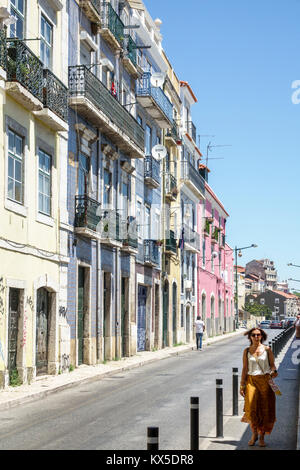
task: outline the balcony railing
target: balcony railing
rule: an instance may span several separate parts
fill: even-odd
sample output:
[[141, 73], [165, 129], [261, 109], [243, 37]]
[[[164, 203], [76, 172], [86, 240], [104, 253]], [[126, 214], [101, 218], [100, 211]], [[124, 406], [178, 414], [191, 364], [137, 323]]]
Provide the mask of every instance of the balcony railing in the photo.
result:
[[160, 183], [161, 178], [160, 177], [160, 162], [155, 159], [151, 156], [147, 156], [145, 157], [144, 166], [144, 176], [146, 185], [150, 180], [150, 184], [152, 181], [152, 186], [154, 187], [158, 187]]
[[18, 82], [22, 85], [35, 97], [43, 103], [43, 64], [27, 46], [25, 43], [20, 40], [7, 40], [7, 81], [14, 81]]
[[200, 235], [193, 229], [186, 224], [183, 224], [183, 228], [184, 240], [185, 243], [195, 250], [199, 251], [200, 249]]
[[176, 198], [178, 193], [177, 184], [177, 179], [171, 174], [169, 173], [165, 175], [165, 188], [166, 194]]
[[136, 67], [137, 63], [137, 50], [136, 45], [134, 41], [130, 35], [128, 35], [128, 37], [124, 40], [125, 52], [126, 57], [131, 60], [131, 61]]
[[159, 248], [157, 244], [156, 240], [144, 240], [144, 261], [145, 263], [158, 266], [159, 264]]
[[192, 164], [188, 161], [182, 161], [181, 164], [181, 179], [185, 180], [186, 184], [193, 184], [196, 188], [198, 192], [200, 192], [203, 197], [205, 196], [205, 182], [204, 178], [203, 178]]
[[101, 218], [101, 228], [100, 233], [101, 237], [101, 241], [108, 240], [122, 241], [121, 230], [120, 216], [117, 211], [113, 210], [103, 211]]
[[122, 239], [123, 245], [126, 248], [130, 248], [136, 250], [138, 249], [138, 241], [137, 228], [136, 219], [131, 217], [129, 217], [130, 221], [124, 220], [120, 223], [120, 238]]
[[172, 127], [167, 130], [166, 137], [172, 138], [175, 142], [176, 141], [179, 139], [178, 131], [178, 127], [175, 121], [173, 121], [173, 123]]
[[7, 55], [6, 36], [7, 31], [6, 27], [4, 28], [0, 28], [0, 67], [2, 67], [5, 71], [7, 67]]
[[186, 124], [187, 133], [191, 136], [194, 142], [195, 143], [196, 143], [197, 135], [196, 127], [193, 123], [192, 121], [187, 121]]
[[44, 81], [43, 102], [44, 106], [50, 109], [66, 122], [68, 121], [68, 89], [50, 70], [46, 69], [44, 71]]
[[130, 138], [143, 152], [144, 148], [144, 131], [143, 129], [136, 120], [112, 95], [100, 80], [85, 66], [71, 66], [69, 69], [69, 96], [83, 96], [89, 100], [94, 106], [100, 110]]
[[151, 72], [145, 72], [142, 77], [138, 82], [137, 87], [137, 97], [147, 96], [151, 97], [155, 102], [169, 122], [170, 124], [173, 123], [173, 105], [160, 87], [156, 87], [152, 86], [151, 81]]
[[92, 199], [86, 195], [75, 196], [75, 227], [87, 228], [95, 232], [99, 229], [99, 224], [101, 217], [99, 213], [100, 203], [93, 199]]
[[174, 231], [170, 230], [169, 232], [170, 236], [167, 240], [166, 238], [166, 251], [173, 252], [173, 253], [177, 253], [177, 240], [175, 239], [175, 235]]
[[123, 44], [124, 36], [124, 25], [120, 18], [116, 12], [113, 8], [109, 2], [103, 2], [102, 5], [101, 15], [102, 21], [102, 28], [108, 29], [113, 35], [121, 46]]

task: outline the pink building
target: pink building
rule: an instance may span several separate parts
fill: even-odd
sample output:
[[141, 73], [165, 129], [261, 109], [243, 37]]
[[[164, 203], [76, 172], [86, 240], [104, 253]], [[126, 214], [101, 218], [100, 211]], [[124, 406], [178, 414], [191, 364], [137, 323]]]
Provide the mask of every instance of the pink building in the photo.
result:
[[212, 336], [226, 332], [233, 331], [234, 323], [234, 277], [233, 260], [234, 262], [233, 250], [225, 243], [226, 229], [226, 222], [229, 215], [224, 208], [220, 201], [206, 182], [205, 191], [205, 195], [206, 199], [203, 204], [198, 204], [198, 231], [201, 235], [202, 241], [201, 254], [197, 255], [197, 278], [198, 300], [198, 313], [202, 318], [206, 325], [206, 332], [208, 336]]

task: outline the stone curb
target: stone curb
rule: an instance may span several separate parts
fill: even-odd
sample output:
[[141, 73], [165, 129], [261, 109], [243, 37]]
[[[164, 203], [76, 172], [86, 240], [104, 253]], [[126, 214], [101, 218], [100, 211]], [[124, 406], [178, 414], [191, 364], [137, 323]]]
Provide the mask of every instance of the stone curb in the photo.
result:
[[[91, 383], [118, 373], [136, 368], [174, 356], [176, 356], [196, 349], [194, 343], [192, 344], [180, 347], [174, 347], [157, 351], [156, 357], [144, 358], [138, 362], [114, 368], [113, 370], [104, 371], [97, 373], [96, 371], [93, 376], [85, 377], [80, 377], [76, 380], [72, 380], [69, 382], [57, 386], [53, 386], [47, 390], [34, 392], [27, 391], [29, 392], [26, 396], [9, 399], [5, 402], [0, 403], [0, 410], [5, 410], [46, 397], [59, 391], [62, 391], [73, 387], [80, 384]], [[246, 330], [243, 330], [204, 340], [203, 345], [204, 347], [241, 334]], [[1, 391], [0, 393], [0, 400], [1, 398]]]

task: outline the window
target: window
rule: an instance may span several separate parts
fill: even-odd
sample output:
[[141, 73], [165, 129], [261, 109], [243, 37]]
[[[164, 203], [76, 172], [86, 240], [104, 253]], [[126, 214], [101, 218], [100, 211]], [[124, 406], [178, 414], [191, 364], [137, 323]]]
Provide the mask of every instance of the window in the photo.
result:
[[145, 140], [145, 149], [146, 155], [151, 155], [152, 145], [152, 130], [150, 126], [146, 125]]
[[9, 129], [8, 134], [8, 198], [19, 203], [23, 204], [23, 185], [24, 181], [23, 160], [23, 140], [24, 139]]
[[151, 239], [151, 209], [149, 206], [145, 206], [145, 229], [144, 231], [146, 241]]
[[88, 185], [89, 165], [89, 158], [83, 154], [80, 154], [79, 157], [78, 178], [78, 195], [83, 195], [88, 194]]
[[137, 225], [137, 229], [138, 237], [141, 238], [142, 236], [141, 225], [142, 221], [141, 214], [142, 209], [142, 205], [140, 201], [137, 201], [136, 213]]
[[109, 209], [109, 207], [111, 200], [111, 190], [112, 176], [110, 172], [106, 170], [104, 170], [104, 186], [103, 199], [103, 203], [104, 209]]
[[128, 212], [129, 196], [129, 187], [127, 183], [123, 182], [122, 183], [122, 190], [121, 207], [123, 220], [127, 220], [128, 216]]
[[41, 48], [40, 54], [41, 56], [41, 61], [42, 61], [45, 68], [47, 68], [51, 69], [52, 63], [52, 42], [53, 30], [52, 26], [46, 19], [42, 14], [41, 19], [41, 42], [40, 40]]
[[25, 14], [25, 0], [11, 0], [10, 4], [11, 8], [11, 14], [17, 19], [16, 23], [11, 25], [10, 28], [10, 37], [12, 37], [22, 39], [24, 38]]
[[39, 150], [39, 166], [38, 205], [38, 211], [47, 215], [51, 215], [51, 156], [47, 154], [41, 150]]
[[205, 252], [206, 250], [206, 246], [205, 237], [203, 238], [202, 247], [203, 254], [202, 259], [202, 267], [205, 268], [206, 266], [206, 262], [205, 258], [206, 254]]

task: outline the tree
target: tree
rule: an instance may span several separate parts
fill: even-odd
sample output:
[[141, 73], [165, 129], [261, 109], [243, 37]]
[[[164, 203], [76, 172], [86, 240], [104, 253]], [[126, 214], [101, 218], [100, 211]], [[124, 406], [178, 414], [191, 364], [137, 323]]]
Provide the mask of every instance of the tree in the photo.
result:
[[264, 316], [267, 318], [265, 319], [270, 319], [272, 316], [272, 311], [269, 307], [265, 305], [261, 305], [256, 303], [250, 304], [251, 303], [246, 303], [242, 310], [244, 310], [248, 312], [252, 315], [257, 316]]

